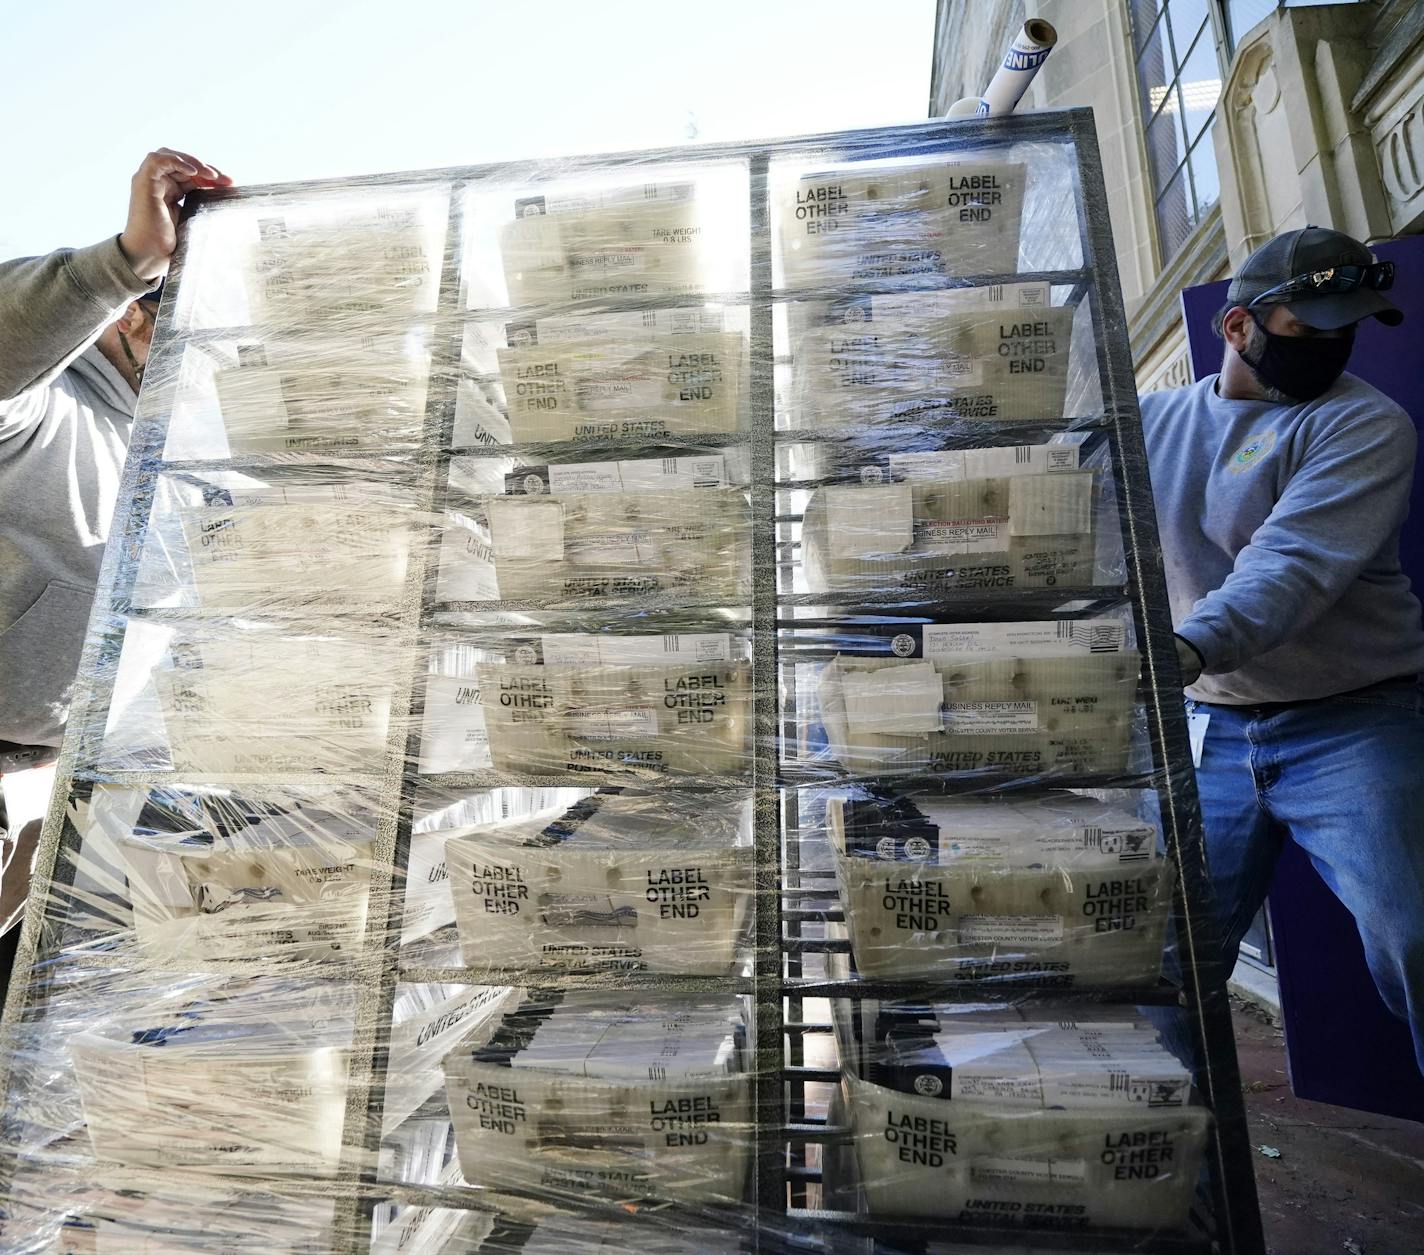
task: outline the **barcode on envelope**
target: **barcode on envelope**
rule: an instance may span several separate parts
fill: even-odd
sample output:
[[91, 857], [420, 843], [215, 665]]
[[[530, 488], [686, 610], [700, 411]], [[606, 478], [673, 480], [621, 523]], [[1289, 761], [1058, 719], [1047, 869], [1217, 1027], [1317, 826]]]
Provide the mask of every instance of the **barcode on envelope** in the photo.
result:
[[[692, 484], [694, 488], [714, 488], [722, 486], [717, 473], [717, 467], [714, 462], [710, 467], [707, 459], [687, 459], [691, 464]], [[683, 460], [676, 457], [666, 457], [659, 460], [662, 477], [677, 479], [683, 472], [680, 462]]]

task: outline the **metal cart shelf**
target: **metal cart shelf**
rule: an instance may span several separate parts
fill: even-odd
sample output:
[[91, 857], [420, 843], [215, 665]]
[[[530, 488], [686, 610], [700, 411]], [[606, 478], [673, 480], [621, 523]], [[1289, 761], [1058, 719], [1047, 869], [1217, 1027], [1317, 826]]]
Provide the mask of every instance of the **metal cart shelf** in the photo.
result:
[[[341, 783], [370, 790], [382, 804], [368, 919], [363, 951], [342, 973], [357, 984], [357, 1018], [339, 1171], [320, 1190], [339, 1205], [333, 1250], [367, 1252], [372, 1210], [382, 1199], [458, 1208], [491, 1206], [489, 1191], [418, 1186], [381, 1179], [378, 1167], [392, 1002], [399, 982], [523, 982], [540, 987], [741, 993], [756, 1003], [751, 1045], [758, 1146], [747, 1198], [757, 1223], [746, 1235], [756, 1249], [909, 1251], [1025, 1242], [1023, 1232], [878, 1219], [824, 1198], [821, 1151], [845, 1132], [809, 1112], [808, 1087], [834, 1085], [838, 1069], [807, 1061], [807, 1041], [828, 1041], [833, 1025], [815, 1009], [821, 999], [995, 996], [980, 987], [866, 980], [807, 970], [808, 961], [847, 955], [848, 943], [823, 934], [839, 917], [834, 882], [799, 865], [799, 792], [847, 780], [847, 774], [781, 752], [797, 712], [781, 701], [790, 667], [832, 655], [816, 636], [892, 614], [923, 623], [1129, 607], [1144, 665], [1141, 689], [1152, 762], [1132, 777], [1065, 776], [1051, 783], [1079, 787], [1134, 784], [1158, 791], [1169, 858], [1177, 870], [1176, 932], [1183, 961], [1182, 984], [1109, 995], [1185, 1006], [1201, 1057], [1198, 1090], [1216, 1117], [1207, 1175], [1191, 1234], [1041, 1233], [1032, 1239], [1056, 1250], [1262, 1253], [1263, 1248], [1223, 973], [1210, 948], [1200, 824], [1094, 123], [1089, 110], [942, 122], [772, 142], [572, 158], [227, 190], [191, 196], [187, 215], [245, 200], [273, 206], [391, 186], [442, 190], [450, 199], [438, 308], [412, 320], [430, 334], [432, 357], [422, 438], [411, 447], [353, 454], [300, 453], [164, 460], [169, 414], [144, 391], [81, 670], [83, 676], [44, 834], [4, 1027], [6, 1070], [21, 1026], [42, 1015], [56, 971], [107, 963], [103, 951], [65, 954], [65, 931], [47, 913], [66, 898], [79, 836], [70, 816], [98, 784], [222, 783], [221, 777], [177, 776], [159, 763], [105, 770], [84, 730], [102, 726], [112, 694], [110, 666], [130, 616], [161, 620], [202, 615], [134, 610], [133, 593], [157, 483], [162, 474], [342, 464], [376, 475], [399, 464], [417, 509], [435, 512], [459, 497], [448, 481], [452, 458], [560, 459], [744, 446], [749, 455], [753, 588], [736, 612], [751, 635], [754, 745], [745, 779], [614, 780], [639, 787], [750, 790], [755, 804], [755, 912], [750, 967], [722, 978], [497, 971], [403, 961], [399, 944], [401, 885], [410, 850], [417, 789], [588, 786], [589, 776], [478, 771], [418, 777], [404, 768], [419, 757], [424, 671], [394, 678], [390, 741], [382, 760], [360, 774], [292, 776], [289, 783]], [[1119, 585], [985, 593], [829, 596], [785, 592], [796, 543], [784, 495], [815, 483], [778, 478], [778, 448], [818, 443], [854, 452], [856, 433], [795, 430], [778, 421], [772, 310], [781, 303], [887, 292], [930, 291], [1029, 281], [1046, 282], [1091, 318], [1102, 397], [1101, 410], [1054, 423], [1026, 423], [989, 438], [983, 423], [937, 429], [945, 446], [1072, 429], [1109, 447], [1126, 563]], [[722, 295], [577, 302], [559, 312], [600, 312], [719, 303], [746, 308], [750, 331], [749, 419], [745, 430], [720, 436], [453, 447], [453, 429], [463, 333], [470, 323], [539, 315], [540, 309], [468, 309], [461, 284], [465, 191], [623, 170], [638, 180], [658, 165], [693, 170], [733, 162], [745, 170], [750, 230], [748, 283]], [[780, 158], [837, 162], [986, 150], [1026, 142], [1062, 146], [1074, 154], [1074, 203], [1062, 206], [1080, 225], [1081, 267], [1028, 273], [852, 283], [829, 289], [782, 290], [773, 286], [770, 170]], [[385, 627], [416, 658], [425, 632], [443, 633], [451, 617], [552, 611], [583, 619], [696, 620], [700, 614], [686, 598], [654, 597], [640, 605], [558, 606], [543, 602], [437, 602], [438, 529], [412, 553], [402, 597]], [[243, 326], [184, 331], [174, 315], [186, 282], [182, 239], [153, 346], [157, 375], [185, 348], [253, 333]], [[916, 787], [984, 789], [1013, 780], [916, 777]], [[1089, 990], [1053, 996], [1087, 1000], [1107, 995]], [[1, 1183], [15, 1167], [14, 1153], [0, 1167]]]

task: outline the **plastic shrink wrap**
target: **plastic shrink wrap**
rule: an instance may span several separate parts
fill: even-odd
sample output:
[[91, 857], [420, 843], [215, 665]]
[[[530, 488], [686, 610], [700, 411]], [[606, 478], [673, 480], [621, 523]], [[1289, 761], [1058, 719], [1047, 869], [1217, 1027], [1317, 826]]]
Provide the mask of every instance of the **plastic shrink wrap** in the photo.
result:
[[[1126, 341], [1111, 283], [1090, 255], [1088, 119], [1071, 116], [241, 190], [190, 205], [147, 374], [6, 1019], [2, 1249], [19, 1252], [512, 1252], [833, 1249], [861, 1234], [977, 1241], [990, 1225], [1087, 1229], [1106, 1251], [1207, 1222], [1189, 1215], [1213, 1117], [1191, 1070], [1133, 1007], [1174, 1001], [1182, 970], [1169, 946], [1182, 852], [1158, 728], [1165, 605], [1142, 603], [1141, 547], [1153, 533], [1131, 412], [1105, 382]], [[1043, 1018], [1043, 992], [1076, 1001]]]

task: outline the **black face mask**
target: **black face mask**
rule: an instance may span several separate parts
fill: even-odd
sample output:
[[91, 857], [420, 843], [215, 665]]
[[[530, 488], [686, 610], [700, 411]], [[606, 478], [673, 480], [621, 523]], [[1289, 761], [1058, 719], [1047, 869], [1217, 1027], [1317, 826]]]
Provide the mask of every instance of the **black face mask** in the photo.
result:
[[1312, 400], [1322, 395], [1334, 384], [1346, 367], [1353, 348], [1354, 328], [1341, 337], [1293, 337], [1268, 332], [1253, 312], [1252, 316], [1259, 333], [1253, 346], [1249, 344], [1241, 356], [1262, 384], [1299, 401]]

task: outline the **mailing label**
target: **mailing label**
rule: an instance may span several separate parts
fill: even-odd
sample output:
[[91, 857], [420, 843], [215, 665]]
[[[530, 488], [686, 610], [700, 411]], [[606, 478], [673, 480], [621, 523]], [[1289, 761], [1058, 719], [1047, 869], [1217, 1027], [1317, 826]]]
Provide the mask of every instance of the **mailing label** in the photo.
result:
[[1043, 947], [1061, 944], [1064, 938], [1064, 922], [1061, 916], [991, 915], [966, 915], [960, 918], [958, 932], [960, 944], [967, 945], [1021, 946]]
[[1005, 293], [1014, 306], [1024, 308], [1050, 305], [1050, 286], [1046, 283], [1009, 284]]
[[655, 737], [658, 733], [657, 711], [651, 707], [605, 708], [570, 711], [567, 717], [570, 735], [584, 740], [608, 740], [613, 741], [634, 738]]
[[893, 454], [888, 457], [888, 464], [892, 478], [909, 481], [961, 481], [968, 477], [966, 473], [966, 451], [957, 450]]
[[892, 477], [912, 481], [951, 481], [1061, 473], [1079, 468], [1079, 447], [1075, 444], [1047, 445], [919, 452], [890, 455], [888, 461]]
[[647, 459], [619, 462], [618, 467], [623, 491], [664, 491], [687, 488], [712, 488], [726, 486], [727, 480], [724, 456], [719, 455]]
[[519, 503], [495, 501], [491, 503], [490, 516], [492, 539], [496, 554], [502, 559], [533, 558], [555, 560], [562, 557], [564, 548], [564, 508], [558, 502]]
[[1010, 1071], [1010, 1063], [996, 1069], [990, 1061], [983, 1070], [973, 1070], [968, 1066], [954, 1066], [951, 1075], [951, 1095], [953, 1099], [990, 1101], [1001, 1104], [1040, 1106], [1042, 1101], [1041, 1083], [1037, 1071], [1029, 1060], [1025, 1072]]
[[650, 310], [619, 314], [563, 315], [541, 319], [534, 325], [537, 342], [543, 344], [592, 339], [639, 342], [659, 339], [671, 335], [694, 334], [718, 334], [726, 330], [726, 312], [716, 308], [685, 308], [680, 309]]
[[606, 189], [576, 189], [550, 192], [538, 197], [517, 200], [514, 205], [516, 216], [523, 217], [538, 213], [557, 214], [583, 214], [600, 209], [616, 209], [624, 212], [653, 209], [670, 204], [686, 204], [695, 201], [696, 185], [690, 182], [664, 182]]
[[870, 557], [901, 553], [910, 548], [914, 539], [913, 498], [911, 489], [905, 483], [884, 485], [825, 488], [828, 525], [833, 548], [851, 557]]
[[546, 665], [676, 665], [684, 663], [731, 661], [731, 635], [726, 633], [707, 633], [658, 636], [604, 636], [589, 634], [545, 635], [541, 637], [543, 660]]
[[916, 554], [945, 555], [960, 555], [983, 552], [1004, 552], [1009, 546], [1009, 519], [1000, 515], [976, 519], [954, 520], [925, 520], [918, 524], [915, 547]]
[[[547, 467], [548, 490], [554, 493], [603, 492], [643, 492], [724, 487], [727, 483], [725, 460], [721, 455], [702, 456], [556, 465]], [[533, 480], [518, 473], [511, 477], [518, 491], [537, 493], [544, 490], [543, 477], [536, 472], [530, 472]]]
[[1002, 701], [949, 703], [944, 706], [943, 727], [945, 732], [954, 735], [1005, 735], [1037, 732], [1039, 728], [1038, 705], [1037, 701]]
[[922, 649], [925, 657], [936, 659], [971, 659], [993, 657], [1036, 658], [1123, 652], [1126, 636], [1124, 621], [1117, 619], [1098, 618], [1078, 620], [967, 624], [925, 625], [922, 631]]
[[588, 533], [567, 537], [565, 545], [565, 559], [575, 565], [626, 566], [655, 561], [658, 556], [657, 546], [651, 533], [644, 531], [628, 531], [604, 533]]
[[[1177, 1107], [1183, 1106], [1190, 1092], [1191, 1078], [1175, 1059], [1151, 1051], [1135, 1054], [1129, 1051], [1116, 1056], [1105, 1055], [1101, 1057], [1121, 1063], [1120, 1067], [1104, 1066], [1100, 1071], [1084, 1071], [1071, 1067], [1058, 1071], [1049, 1060], [1041, 1065], [1043, 1101], [1048, 1106], [1073, 1107], [1111, 1105], [1139, 1105], [1152, 1108]], [[1129, 1065], [1137, 1069], [1136, 1076], [1128, 1070]]]
[[898, 734], [938, 732], [941, 727], [940, 709], [943, 698], [943, 682], [932, 663], [927, 662], [877, 669], [873, 671], [848, 671], [843, 674], [843, 690], [848, 724], [866, 732], [885, 734]]
[[1006, 834], [995, 830], [979, 831], [969, 825], [955, 829], [953, 838], [943, 846], [944, 859], [1011, 859], [1016, 862], [1061, 865], [1064, 860], [1077, 862], [1083, 859], [1125, 862], [1148, 862], [1156, 856], [1155, 831], [1149, 826], [1104, 829], [1098, 826], [1043, 826]]
[[1079, 447], [1075, 444], [1050, 444], [1034, 446], [1018, 446], [964, 450], [965, 478], [971, 479], [1060, 473], [1079, 469]]
[[871, 303], [874, 318], [878, 320], [889, 317], [912, 321], [923, 321], [927, 316], [942, 317], [949, 314], [978, 310], [1000, 311], [1004, 308], [1028, 308], [1049, 306], [1051, 297], [1051, 286], [1046, 283], [1022, 283], [985, 285], [941, 291], [909, 294], [887, 294], [873, 297]]
[[225, 490], [233, 506], [331, 504], [358, 500], [349, 484], [299, 484], [286, 486], [268, 484], [245, 488], [233, 488]]
[[1010, 480], [1010, 510], [1013, 536], [1053, 536], [1086, 533], [1092, 529], [1093, 477], [1091, 473], [1035, 478], [1019, 477]]
[[623, 486], [618, 462], [600, 462], [563, 465], [552, 465], [548, 467], [548, 489], [553, 493], [563, 493], [621, 491]]
[[1004, 1183], [1023, 1184], [1053, 1184], [1086, 1183], [1088, 1178], [1086, 1162], [1082, 1160], [1025, 1159], [1001, 1157], [974, 1159], [970, 1166], [970, 1176], [972, 1180], [986, 1184]]

